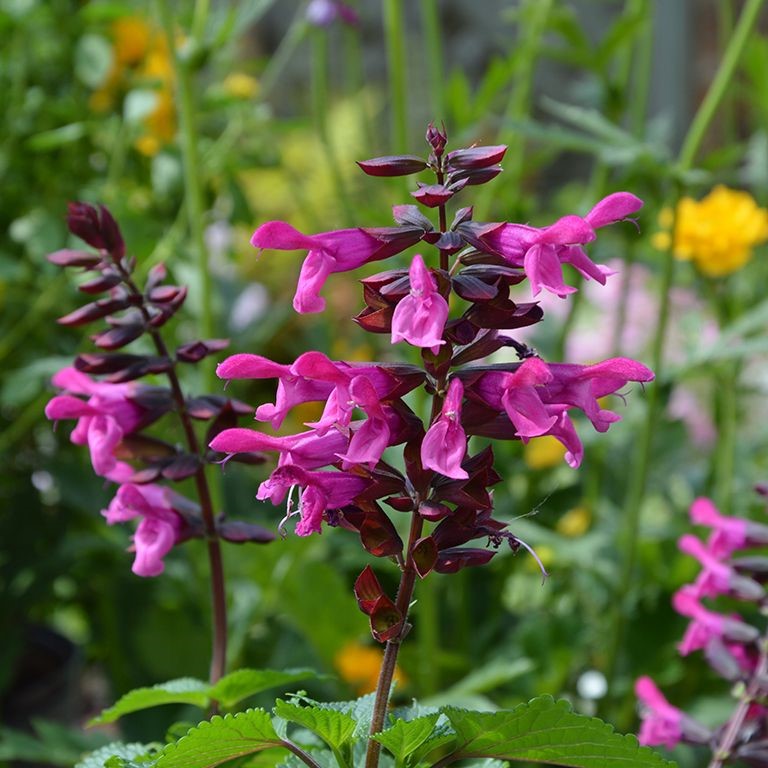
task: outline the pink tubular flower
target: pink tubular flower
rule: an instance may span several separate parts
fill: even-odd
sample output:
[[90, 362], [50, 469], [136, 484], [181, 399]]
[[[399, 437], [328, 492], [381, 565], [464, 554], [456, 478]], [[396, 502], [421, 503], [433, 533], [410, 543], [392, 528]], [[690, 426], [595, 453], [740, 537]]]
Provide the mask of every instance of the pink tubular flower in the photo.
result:
[[731, 589], [731, 580], [734, 575], [732, 569], [724, 563], [720, 562], [712, 551], [707, 548], [698, 538], [690, 534], [684, 534], [678, 541], [678, 547], [681, 551], [694, 557], [698, 560], [704, 569], [696, 581], [696, 587], [699, 594], [704, 597], [716, 597], [720, 595], [729, 593]]
[[448, 304], [438, 291], [435, 279], [427, 268], [421, 256], [416, 254], [409, 269], [410, 293], [398, 302], [392, 317], [391, 340], [393, 344], [404, 340], [417, 347], [428, 348], [435, 354], [439, 351], [439, 347], [445, 343], [442, 336], [449, 312]]
[[247, 428], [231, 428], [222, 431], [214, 437], [209, 446], [212, 450], [229, 454], [270, 451], [277, 451], [280, 455], [278, 466], [295, 465], [308, 469], [313, 469], [333, 463], [338, 453], [346, 448], [349, 441], [348, 437], [336, 430], [320, 436], [314, 429], [293, 435], [281, 436], [272, 436]]
[[692, 522], [699, 525], [703, 525], [713, 529], [708, 545], [717, 557], [724, 558], [728, 557], [735, 551], [750, 545], [768, 543], [768, 526], [739, 518], [732, 518], [721, 515], [712, 501], [702, 496], [694, 501], [689, 511]]
[[673, 595], [672, 603], [676, 612], [691, 619], [691, 621], [679, 646], [680, 653], [684, 656], [694, 651], [704, 648], [712, 638], [717, 637], [727, 640], [742, 642], [752, 642], [760, 635], [757, 629], [741, 621], [739, 617], [731, 617], [710, 611], [702, 606], [699, 601], [701, 593], [698, 587], [689, 585], [683, 587]]
[[184, 519], [174, 507], [187, 502], [168, 488], [151, 484], [144, 485], [124, 484], [118, 490], [116, 495], [106, 510], [101, 511], [110, 525], [140, 517], [141, 519], [133, 537], [133, 550], [136, 556], [131, 570], [138, 576], [147, 577], [157, 576], [164, 571], [163, 558], [175, 544], [182, 540], [186, 527]]
[[368, 418], [364, 422], [354, 433], [344, 454], [338, 454], [342, 461], [342, 467], [345, 471], [356, 464], [365, 464], [372, 470], [380, 459], [383, 452], [390, 444], [391, 431], [374, 385], [365, 377], [361, 376], [353, 379], [349, 388], [351, 401], [354, 405], [364, 410]]
[[454, 479], [467, 479], [470, 475], [460, 466], [466, 454], [467, 439], [461, 424], [461, 411], [464, 388], [459, 378], [452, 378], [443, 403], [440, 417], [431, 425], [424, 438], [421, 447], [421, 459], [424, 467]]
[[641, 745], [648, 746], [654, 746], [663, 745], [671, 749], [679, 743], [682, 737], [682, 726], [683, 712], [670, 704], [652, 680], [648, 677], [640, 677], [635, 684], [635, 693], [642, 706], [642, 722], [638, 739]]
[[[125, 435], [132, 433], [140, 424], [145, 411], [129, 398], [137, 391], [134, 383], [116, 384], [96, 381], [72, 367], [63, 369], [54, 375], [52, 384], [68, 392], [51, 398], [45, 409], [46, 416], [53, 420], [76, 418], [77, 424], [69, 437], [76, 445], [88, 445], [94, 471], [98, 475], [117, 482], [124, 482], [132, 476], [134, 471], [128, 463], [116, 461], [114, 450]], [[68, 393], [87, 396], [88, 400], [83, 400]]]
[[509, 223], [486, 226], [478, 235], [480, 242], [514, 266], [523, 267], [531, 283], [534, 297], [544, 288], [562, 298], [577, 290], [563, 282], [562, 264], [569, 263], [588, 279], [593, 279], [604, 285], [612, 271], [603, 265], [597, 265], [589, 259], [582, 247], [595, 239], [595, 229], [623, 219], [642, 208], [642, 201], [630, 193], [620, 192], [608, 196], [596, 204], [584, 218], [573, 215], [565, 216], [550, 226], [541, 228]]
[[[299, 487], [299, 507], [300, 521], [296, 527], [296, 535], [307, 536], [313, 533], [320, 533], [323, 515], [326, 510], [338, 509], [351, 503], [357, 495], [367, 487], [369, 481], [359, 476], [343, 472], [310, 472], [294, 465], [285, 465], [276, 469], [267, 480], [260, 485], [257, 495], [257, 499], [264, 500], [268, 499], [275, 505], [279, 504], [294, 487]], [[292, 502], [289, 494], [287, 514], [281, 525], [296, 513], [292, 508]]]
[[[279, 429], [291, 407], [308, 402], [326, 402], [324, 413], [318, 422], [310, 424], [321, 434], [332, 426], [346, 427], [349, 423], [354, 404], [350, 394], [350, 385], [355, 378], [364, 377], [374, 386], [380, 400], [403, 384], [378, 365], [354, 365], [341, 361], [333, 361], [321, 352], [310, 351], [303, 354], [291, 365], [279, 364], [258, 355], [248, 354], [236, 354], [223, 361], [217, 368], [217, 376], [226, 379], [245, 379], [278, 378], [278, 384], [275, 403], [261, 405], [256, 411], [256, 418], [261, 421], [269, 421], [274, 429]], [[418, 379], [405, 387], [405, 392], [418, 384]]]
[[279, 221], [270, 221], [261, 225], [252, 235], [251, 244], [258, 249], [294, 250], [308, 250], [308, 254], [302, 266], [297, 288], [293, 302], [294, 309], [300, 313], [315, 313], [325, 310], [325, 300], [318, 295], [330, 274], [353, 270], [369, 262], [390, 256], [409, 246], [411, 242], [385, 243], [361, 228], [331, 231], [310, 236], [302, 234], [285, 222]]
[[599, 398], [615, 393], [631, 381], [640, 382], [648, 382], [654, 379], [654, 373], [641, 363], [625, 358], [614, 358], [592, 365], [586, 366], [567, 364], [549, 364], [552, 380], [542, 390], [542, 400], [548, 404], [562, 404], [582, 410], [590, 420], [597, 431], [605, 432], [611, 424], [622, 419], [619, 415], [611, 411], [601, 409], [598, 402]]

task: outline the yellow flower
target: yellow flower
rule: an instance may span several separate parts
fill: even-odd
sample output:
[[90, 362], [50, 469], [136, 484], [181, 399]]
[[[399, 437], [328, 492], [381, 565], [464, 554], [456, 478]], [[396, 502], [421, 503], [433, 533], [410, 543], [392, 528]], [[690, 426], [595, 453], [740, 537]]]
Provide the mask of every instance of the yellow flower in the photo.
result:
[[[350, 642], [341, 648], [335, 657], [334, 664], [341, 678], [355, 688], [360, 696], [375, 690], [377, 685], [383, 654], [379, 648], [364, 645], [354, 642]], [[396, 667], [393, 680], [399, 685], [404, 684], [406, 679], [400, 668]]]
[[112, 34], [116, 64], [122, 67], [136, 65], [143, 60], [149, 47], [152, 31], [144, 19], [137, 17], [123, 17], [115, 21], [112, 26]]
[[258, 92], [259, 88], [259, 84], [256, 79], [244, 73], [236, 72], [227, 76], [222, 83], [223, 88], [226, 94], [231, 97], [245, 100], [253, 98]]
[[[725, 276], [743, 267], [750, 259], [754, 247], [768, 240], [768, 210], [760, 208], [749, 193], [718, 185], [700, 201], [687, 197], [681, 199], [678, 204], [673, 246], [676, 258], [683, 260], [692, 260], [701, 272], [710, 277]], [[668, 249], [672, 243], [670, 231], [673, 223], [672, 211], [666, 208], [660, 215], [660, 224], [666, 230], [656, 234], [653, 239], [654, 246], [660, 249]]]
[[524, 446], [524, 461], [529, 468], [535, 470], [541, 470], [553, 467], [563, 461], [565, 455], [566, 449], [557, 439], [550, 435], [544, 435], [544, 436], [533, 438]]
[[577, 506], [565, 513], [558, 521], [556, 525], [556, 530], [564, 536], [571, 537], [575, 537], [583, 535], [589, 529], [592, 519], [591, 511], [586, 506]]

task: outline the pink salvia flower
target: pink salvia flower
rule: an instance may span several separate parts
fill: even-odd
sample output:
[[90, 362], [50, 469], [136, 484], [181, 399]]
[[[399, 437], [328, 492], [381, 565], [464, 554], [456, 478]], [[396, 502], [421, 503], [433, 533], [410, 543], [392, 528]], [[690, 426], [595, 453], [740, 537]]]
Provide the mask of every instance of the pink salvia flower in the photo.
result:
[[174, 508], [174, 500], [179, 497], [167, 488], [151, 484], [144, 485], [126, 484], [121, 486], [107, 509], [102, 511], [109, 525], [139, 517], [141, 518], [133, 538], [133, 548], [136, 556], [131, 570], [138, 576], [151, 577], [159, 575], [164, 569], [163, 557], [181, 540], [184, 527], [184, 520]]
[[743, 519], [726, 517], [720, 514], [715, 505], [709, 498], [701, 497], [694, 501], [689, 510], [691, 521], [696, 524], [706, 526], [714, 529], [713, 535], [710, 540], [711, 546], [718, 557], [729, 557], [733, 552], [746, 546], [748, 537], [748, 522]]
[[281, 436], [272, 436], [247, 428], [229, 428], [216, 435], [209, 445], [212, 450], [229, 454], [270, 451], [277, 451], [280, 455], [278, 466], [295, 465], [308, 469], [314, 469], [333, 463], [338, 453], [348, 447], [349, 437], [335, 430], [320, 436], [314, 429], [293, 435]]
[[654, 375], [650, 369], [638, 362], [625, 358], [613, 358], [593, 365], [585, 366], [569, 364], [549, 364], [552, 380], [542, 389], [541, 396], [544, 402], [550, 404], [563, 404], [581, 409], [588, 417], [597, 431], [605, 433], [611, 424], [622, 419], [617, 413], [599, 408], [598, 399], [618, 391], [631, 381], [640, 382], [648, 382], [654, 380]]
[[461, 411], [464, 388], [459, 378], [452, 378], [443, 403], [440, 417], [431, 425], [424, 438], [421, 447], [421, 459], [424, 467], [454, 479], [467, 479], [470, 475], [460, 466], [466, 454], [467, 439], [461, 424]]
[[694, 651], [704, 648], [713, 637], [719, 637], [725, 640], [741, 642], [751, 642], [757, 639], [759, 633], [757, 629], [741, 621], [739, 617], [726, 616], [706, 609], [698, 602], [702, 592], [695, 586], [688, 585], [683, 587], [673, 595], [672, 603], [676, 612], [691, 619], [690, 623], [681, 642], [678, 647], [681, 655], [685, 656]]
[[[294, 309], [300, 313], [315, 313], [325, 310], [325, 300], [318, 295], [330, 274], [353, 270], [371, 261], [387, 257], [402, 250], [397, 245], [385, 244], [364, 230], [359, 228], [331, 231], [310, 236], [304, 235], [285, 222], [279, 221], [270, 221], [261, 225], [253, 234], [250, 244], [259, 249], [294, 250], [308, 250], [308, 254], [302, 266], [293, 303]], [[406, 247], [411, 243], [405, 243], [402, 247]]]
[[696, 581], [696, 589], [701, 596], [713, 598], [728, 593], [730, 589], [731, 579], [733, 572], [731, 568], [718, 560], [711, 550], [706, 547], [701, 540], [690, 534], [684, 534], [678, 541], [678, 547], [681, 551], [694, 557], [698, 560], [704, 569]]
[[[286, 465], [276, 469], [267, 480], [260, 485], [257, 495], [257, 499], [264, 500], [268, 499], [275, 505], [279, 504], [293, 488], [299, 488], [299, 507], [300, 521], [296, 527], [296, 535], [307, 536], [313, 533], [320, 533], [323, 514], [326, 510], [338, 509], [351, 503], [355, 497], [367, 487], [369, 481], [359, 476], [343, 472], [311, 472], [293, 465]], [[289, 496], [288, 509], [284, 522], [294, 514]]]
[[[135, 472], [130, 465], [115, 458], [114, 450], [125, 435], [132, 433], [141, 423], [144, 411], [130, 399], [136, 388], [134, 383], [116, 384], [96, 381], [72, 367], [63, 369], [54, 375], [52, 383], [66, 392], [51, 399], [44, 410], [50, 420], [78, 419], [70, 438], [73, 443], [88, 446], [94, 471], [98, 475], [116, 482], [126, 482]], [[87, 400], [83, 400], [68, 393], [89, 396]]]
[[642, 706], [641, 714], [642, 722], [638, 739], [641, 745], [648, 746], [654, 746], [663, 745], [670, 749], [677, 745], [682, 738], [682, 725], [683, 715], [682, 711], [670, 704], [652, 680], [645, 676], [638, 679], [635, 684], [635, 693]]
[[355, 464], [366, 464], [371, 470], [375, 467], [385, 449], [389, 446], [391, 434], [389, 425], [375, 388], [366, 377], [358, 377], [353, 379], [349, 389], [353, 404], [366, 412], [367, 418], [361, 426], [354, 432], [346, 452], [338, 456], [343, 460], [342, 467], [345, 471]]
[[409, 269], [410, 293], [398, 302], [393, 314], [392, 321], [391, 340], [393, 344], [405, 340], [416, 347], [430, 348], [435, 355], [439, 351], [439, 347], [445, 343], [442, 336], [449, 312], [448, 304], [438, 291], [436, 281], [424, 263], [421, 255], [416, 254]]
[[537, 295], [543, 288], [562, 298], [577, 290], [563, 282], [562, 264], [569, 263], [586, 278], [604, 284], [612, 271], [603, 265], [596, 264], [589, 259], [582, 247], [595, 239], [595, 229], [626, 218], [642, 207], [642, 201], [629, 193], [622, 192], [612, 194], [597, 203], [585, 218], [573, 215], [565, 216], [548, 227], [536, 228], [524, 225], [508, 223], [488, 226], [478, 234], [480, 241], [514, 266], [522, 267], [530, 281], [533, 295]]

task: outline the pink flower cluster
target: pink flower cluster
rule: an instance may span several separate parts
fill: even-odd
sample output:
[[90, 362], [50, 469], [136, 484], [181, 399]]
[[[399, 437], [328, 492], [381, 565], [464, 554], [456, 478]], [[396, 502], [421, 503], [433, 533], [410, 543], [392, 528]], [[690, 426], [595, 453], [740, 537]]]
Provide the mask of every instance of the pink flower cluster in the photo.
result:
[[[208, 438], [251, 410], [249, 406], [218, 395], [186, 399], [174, 369], [179, 364], [193, 364], [229, 345], [225, 339], [195, 340], [170, 351], [158, 331], [184, 304], [186, 288], [165, 283], [167, 273], [163, 264], [154, 265], [140, 291], [132, 274], [137, 260], [126, 255], [126, 247], [117, 223], [105, 207], [71, 202], [68, 217], [69, 230], [94, 250], [62, 249], [47, 256], [55, 265], [92, 272], [92, 277], [78, 288], [92, 299], [94, 294], [106, 294], [59, 318], [59, 324], [75, 326], [102, 320], [108, 327], [90, 338], [103, 351], [80, 354], [73, 365], [56, 373], [51, 383], [61, 391], [46, 404], [45, 415], [53, 421], [76, 419], [70, 438], [73, 443], [88, 447], [95, 474], [119, 485], [115, 498], [103, 513], [109, 524], [138, 520], [131, 550], [136, 553], [132, 571], [141, 576], [156, 576], [164, 570], [163, 558], [174, 545], [193, 537], [223, 538], [235, 542], [272, 540], [272, 534], [252, 524], [215, 518], [212, 509], [195, 504], [157, 481], [180, 481], [197, 474], [198, 486], [206, 484], [202, 466], [211, 459], [206, 448], [200, 449], [191, 420], [209, 421]], [[181, 421], [187, 444], [183, 447], [144, 432], [160, 418], [173, 412]], [[145, 334], [150, 337], [157, 354], [135, 354], [118, 351]], [[170, 387], [150, 386], [136, 381], [149, 374], [167, 374]]]
[[[618, 357], [587, 366], [546, 362], [514, 340], [514, 330], [540, 322], [543, 314], [537, 303], [514, 303], [509, 288], [528, 279], [534, 296], [544, 289], [564, 298], [576, 289], [565, 284], [564, 269], [574, 268], [586, 279], [604, 284], [611, 271], [589, 259], [586, 248], [601, 227], [627, 219], [643, 205], [633, 194], [618, 191], [599, 202], [584, 217], [569, 215], [546, 227], [473, 221], [473, 208], [458, 208], [449, 226], [445, 205], [466, 187], [488, 182], [500, 172], [505, 146], [471, 147], [445, 153], [447, 135], [430, 125], [426, 139], [432, 150], [426, 159], [409, 155], [375, 158], [358, 164], [370, 176], [399, 176], [433, 170], [437, 183], [420, 183], [411, 196], [426, 209], [440, 208], [438, 228], [415, 204], [393, 206], [394, 226], [346, 229], [304, 235], [285, 222], [269, 221], [258, 227], [250, 241], [258, 250], [307, 250], [292, 303], [299, 313], [319, 312], [326, 306], [321, 294], [329, 276], [392, 257], [418, 245], [421, 252], [410, 256], [407, 268], [397, 266], [362, 279], [364, 307], [353, 320], [367, 332], [386, 335], [393, 345], [404, 342], [420, 350], [422, 366], [381, 362], [364, 364], [333, 360], [314, 350], [291, 362], [276, 362], [255, 354], [236, 354], [219, 365], [217, 373], [223, 379], [276, 379], [275, 401], [256, 408], [255, 417], [278, 431], [292, 407], [312, 402], [324, 404], [319, 418], [297, 434], [270, 434], [258, 429], [234, 428], [221, 431], [210, 444], [212, 450], [233, 456], [254, 452], [276, 453], [276, 468], [259, 487], [256, 498], [287, 506], [281, 529], [293, 518], [298, 536], [321, 532], [324, 524], [357, 532], [365, 549], [379, 557], [392, 557], [404, 568], [414, 568], [422, 579], [432, 571], [447, 573], [488, 562], [504, 541], [514, 550], [528, 546], [507, 529], [508, 523], [494, 519], [492, 486], [501, 479], [494, 469], [492, 447], [473, 452], [472, 437], [527, 441], [547, 434], [566, 446], [566, 462], [578, 468], [584, 453], [573, 416], [580, 413], [601, 433], [621, 419], [601, 399], [624, 390], [628, 383], [652, 381], [653, 373], [639, 362]], [[366, 571], [356, 587], [360, 609], [369, 615], [374, 636], [384, 642], [401, 632], [405, 615]], [[415, 540], [405, 544], [386, 508], [412, 515]], [[433, 402], [426, 422], [413, 411], [410, 392], [421, 387]], [[511, 349], [515, 357], [492, 365], [482, 363], [488, 354]], [[431, 263], [423, 246], [432, 246], [437, 257]], [[401, 447], [401, 457], [390, 459], [392, 447]]]
[[[683, 535], [677, 543], [681, 551], [695, 558], [702, 568], [694, 583], [681, 587], [674, 595], [672, 601], [675, 612], [691, 620], [678, 647], [683, 656], [702, 649], [709, 663], [720, 676], [731, 682], [740, 681], [747, 685], [765, 672], [758, 667], [766, 665], [765, 652], [760, 650], [760, 631], [737, 614], [725, 614], [708, 608], [701, 600], [727, 597], [763, 606], [767, 595], [759, 580], [765, 576], [766, 564], [764, 557], [733, 557], [740, 550], [768, 544], [768, 526], [745, 519], [723, 516], [708, 498], [698, 498], [690, 507], [690, 516], [693, 523], [711, 529], [705, 542], [690, 534]], [[642, 722], [639, 737], [641, 744], [672, 747], [680, 742], [717, 744], [721, 732], [711, 732], [669, 703], [651, 680], [644, 676], [637, 681], [635, 691], [641, 705]], [[749, 708], [747, 720], [764, 723], [768, 710], [756, 704]], [[743, 744], [731, 747], [736, 751], [743, 747], [747, 755], [747, 743], [755, 740], [756, 728], [745, 728], [742, 737]]]

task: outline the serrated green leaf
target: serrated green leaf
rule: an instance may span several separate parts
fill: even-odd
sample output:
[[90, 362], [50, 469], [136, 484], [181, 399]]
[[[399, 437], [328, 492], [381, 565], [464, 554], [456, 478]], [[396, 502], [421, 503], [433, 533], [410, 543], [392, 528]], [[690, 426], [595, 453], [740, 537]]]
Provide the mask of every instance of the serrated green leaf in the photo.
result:
[[115, 742], [106, 745], [88, 754], [73, 767], [76, 768], [104, 768], [105, 763], [112, 757], [117, 757], [127, 761], [131, 761], [137, 758], [150, 755], [155, 751], [154, 746], [140, 743], [131, 743]]
[[230, 708], [244, 699], [271, 688], [287, 686], [301, 680], [319, 677], [315, 671], [307, 668], [302, 669], [276, 670], [240, 669], [221, 678], [210, 690], [210, 696], [221, 703], [226, 708]]
[[156, 762], [154, 768], [211, 768], [234, 758], [244, 757], [267, 749], [286, 746], [275, 731], [270, 715], [262, 709], [250, 709], [234, 715], [215, 716], [209, 721], [202, 722], [177, 742], [166, 746]]
[[316, 703], [319, 708], [341, 712], [350, 716], [356, 722], [355, 737], [367, 736], [370, 730], [371, 723], [375, 698], [375, 693], [371, 693], [354, 700], [338, 702]]
[[465, 758], [488, 757], [506, 760], [529, 761], [574, 768], [649, 768], [675, 765], [647, 747], [641, 747], [635, 736], [617, 734], [611, 726], [598, 719], [574, 713], [567, 701], [556, 701], [548, 696], [542, 696], [511, 710], [492, 713], [473, 712], [449, 707], [443, 710], [456, 733], [457, 744], [450, 754], [433, 765], [440, 766]]
[[89, 726], [113, 722], [125, 714], [165, 704], [190, 704], [202, 708], [206, 708], [210, 701], [210, 684], [193, 678], [180, 678], [150, 687], [132, 690], [119, 699], [113, 706], [103, 711], [100, 716], [91, 720]]
[[278, 699], [274, 708], [275, 714], [284, 719], [301, 726], [313, 732], [324, 741], [334, 750], [339, 750], [347, 744], [354, 734], [357, 723], [349, 714], [325, 708], [292, 704]]
[[456, 740], [456, 734], [447, 722], [440, 721], [427, 740], [414, 751], [410, 757], [409, 764], [414, 765], [419, 765], [425, 761], [429, 764], [446, 755], [453, 750]]
[[389, 728], [382, 732], [375, 734], [372, 738], [380, 743], [394, 756], [399, 765], [426, 741], [432, 733], [440, 715], [437, 713], [408, 721], [399, 719]]

